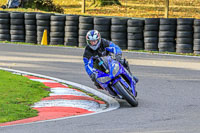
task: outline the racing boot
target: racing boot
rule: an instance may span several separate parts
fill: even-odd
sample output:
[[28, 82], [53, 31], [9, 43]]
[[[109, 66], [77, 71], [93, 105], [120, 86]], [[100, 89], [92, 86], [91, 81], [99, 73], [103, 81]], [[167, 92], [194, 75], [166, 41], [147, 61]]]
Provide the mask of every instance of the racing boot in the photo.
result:
[[95, 81], [94, 84], [97, 88], [98, 89], [103, 90], [103, 88], [99, 85], [100, 84]]
[[94, 84], [97, 88], [98, 89], [102, 89], [103, 91], [103, 89], [96, 80], [97, 74], [96, 73], [92, 73], [90, 76], [91, 80], [95, 83]]

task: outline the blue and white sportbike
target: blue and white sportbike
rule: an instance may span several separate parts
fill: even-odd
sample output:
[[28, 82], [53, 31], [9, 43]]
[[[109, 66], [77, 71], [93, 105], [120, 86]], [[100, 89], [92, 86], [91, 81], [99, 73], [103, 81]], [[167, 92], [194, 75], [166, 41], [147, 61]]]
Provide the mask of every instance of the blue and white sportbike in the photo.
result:
[[98, 82], [101, 87], [106, 90], [112, 95], [116, 97], [121, 99], [125, 99], [130, 105], [134, 107], [138, 106], [138, 102], [136, 98], [137, 94], [135, 87], [136, 83], [131, 74], [127, 69], [116, 60], [114, 58], [112, 55], [106, 55], [108, 56], [103, 56], [101, 57], [97, 56], [93, 57], [93, 63], [97, 73], [96, 82]]

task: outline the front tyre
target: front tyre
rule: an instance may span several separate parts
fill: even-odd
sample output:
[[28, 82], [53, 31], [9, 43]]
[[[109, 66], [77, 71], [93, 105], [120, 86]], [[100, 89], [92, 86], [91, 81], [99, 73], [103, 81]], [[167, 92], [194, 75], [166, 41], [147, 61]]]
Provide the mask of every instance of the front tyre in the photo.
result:
[[117, 90], [122, 96], [122, 97], [126, 99], [129, 104], [134, 107], [137, 107], [138, 106], [138, 102], [135, 97], [132, 93], [131, 91], [130, 93], [130, 90], [123, 86], [121, 82], [118, 81], [114, 86]]

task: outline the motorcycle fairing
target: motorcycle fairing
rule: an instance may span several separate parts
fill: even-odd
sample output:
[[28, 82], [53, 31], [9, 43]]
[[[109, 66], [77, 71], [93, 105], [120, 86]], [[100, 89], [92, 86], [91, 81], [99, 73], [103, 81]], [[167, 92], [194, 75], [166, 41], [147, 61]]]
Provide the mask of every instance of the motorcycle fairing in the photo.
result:
[[[97, 82], [105, 89], [106, 87], [106, 89], [110, 88], [107, 86], [111, 85], [115, 92], [119, 95], [120, 95], [119, 93], [113, 86], [116, 82], [120, 81], [126, 88], [131, 89], [132, 92], [134, 96], [136, 95], [135, 88], [135, 83], [136, 85], [135, 81], [129, 73], [118, 61], [114, 60], [109, 56], [108, 56], [104, 59], [106, 59], [108, 63], [109, 71], [108, 73], [103, 72], [97, 69], [98, 70], [96, 70], [98, 74], [97, 76]], [[117, 64], [119, 65], [119, 69], [117, 73], [114, 75], [113, 76], [113, 71], [115, 67], [116, 63]], [[128, 85], [127, 82], [122, 79], [119, 75], [121, 75], [125, 76], [128, 81]], [[101, 79], [99, 78], [103, 78], [108, 80], [104, 80], [107, 82], [100, 82], [98, 79]], [[100, 65], [103, 63], [101, 62], [99, 65]], [[130, 84], [130, 88], [129, 86]]]

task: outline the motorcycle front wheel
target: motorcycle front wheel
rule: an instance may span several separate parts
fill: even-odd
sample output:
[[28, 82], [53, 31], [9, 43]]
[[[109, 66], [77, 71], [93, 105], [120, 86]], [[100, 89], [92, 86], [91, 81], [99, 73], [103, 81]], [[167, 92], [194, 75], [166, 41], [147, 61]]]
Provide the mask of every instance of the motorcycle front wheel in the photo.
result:
[[129, 89], [125, 87], [122, 83], [118, 81], [114, 86], [124, 99], [126, 99], [126, 100], [131, 106], [136, 107], [138, 106], [138, 102], [135, 97]]

